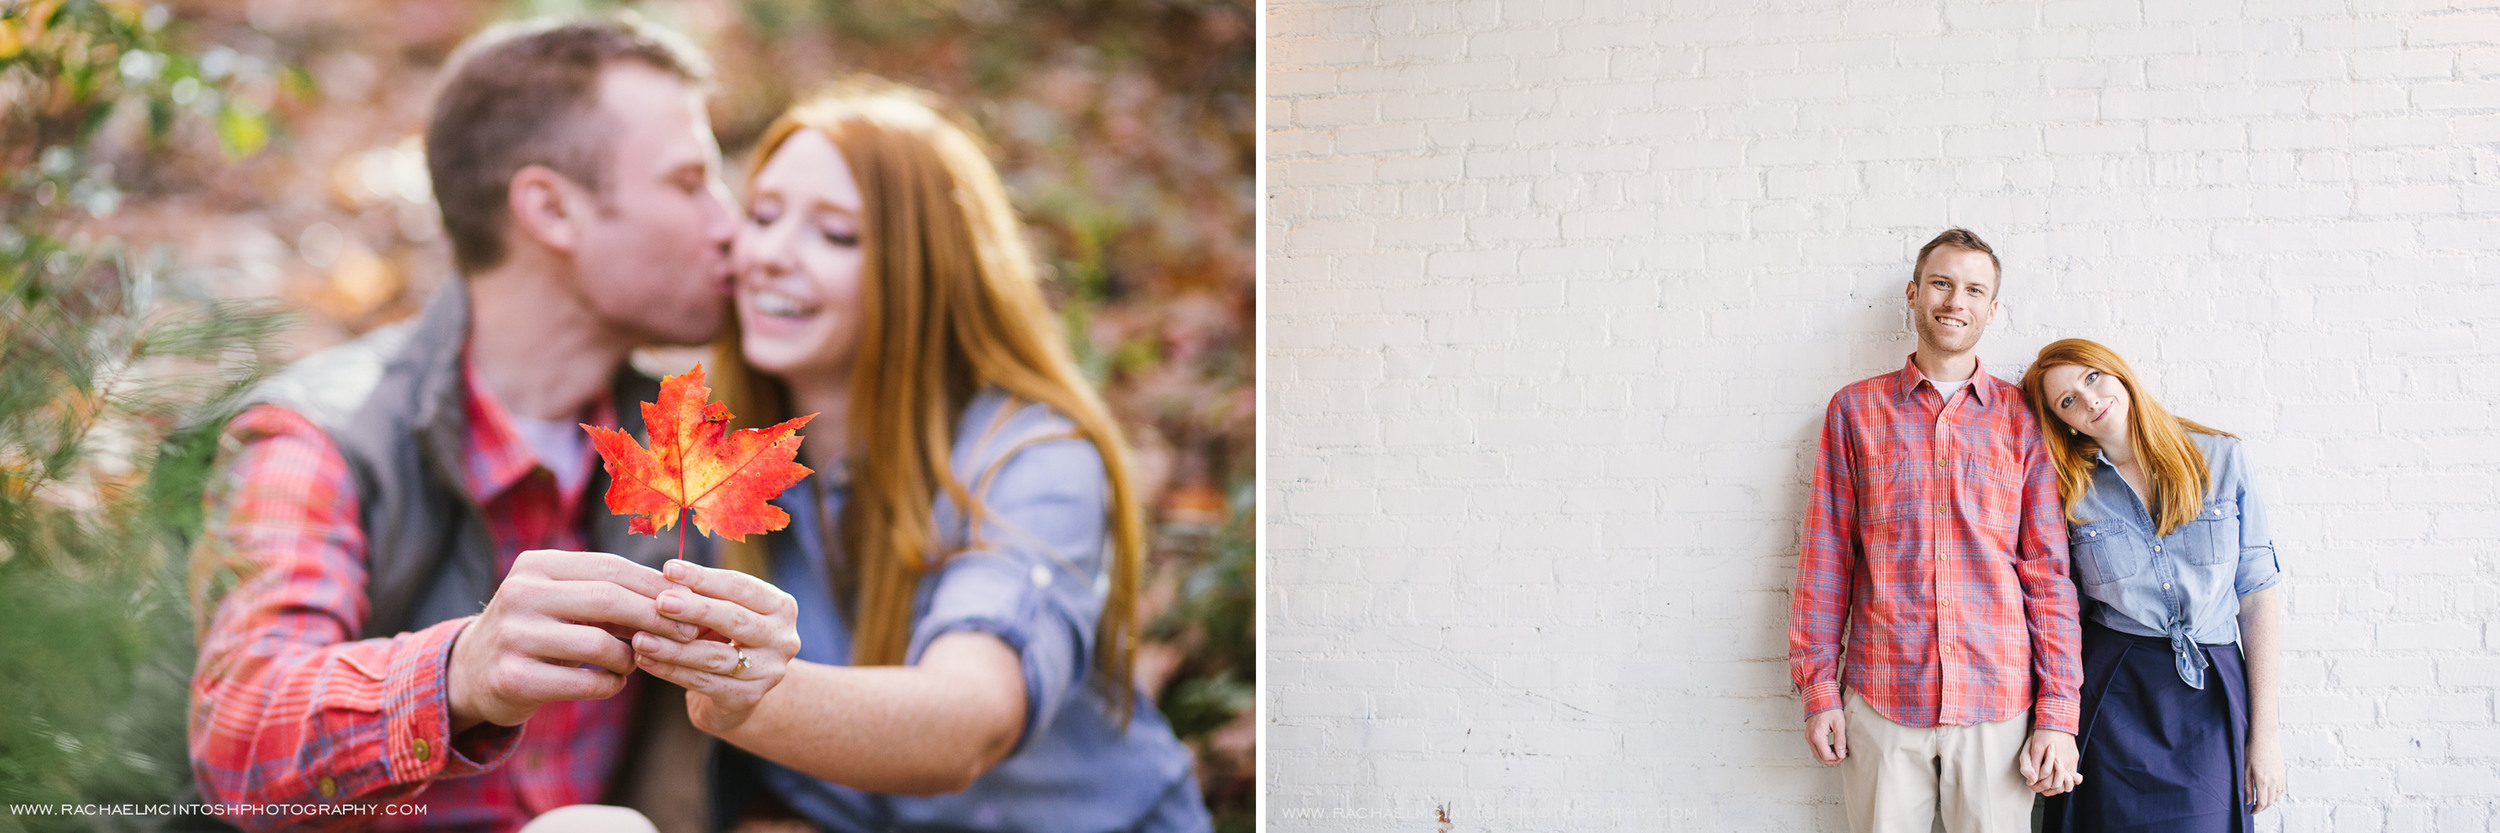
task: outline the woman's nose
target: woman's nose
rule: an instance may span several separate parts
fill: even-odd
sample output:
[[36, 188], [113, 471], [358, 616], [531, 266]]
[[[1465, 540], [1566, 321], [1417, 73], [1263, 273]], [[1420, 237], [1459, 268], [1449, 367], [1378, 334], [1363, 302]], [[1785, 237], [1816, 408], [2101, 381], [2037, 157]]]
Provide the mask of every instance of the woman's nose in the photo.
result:
[[775, 222], [758, 228], [753, 228], [739, 236], [737, 247], [740, 258], [749, 269], [762, 269], [768, 274], [781, 274], [789, 269], [790, 238], [786, 228], [791, 223]]

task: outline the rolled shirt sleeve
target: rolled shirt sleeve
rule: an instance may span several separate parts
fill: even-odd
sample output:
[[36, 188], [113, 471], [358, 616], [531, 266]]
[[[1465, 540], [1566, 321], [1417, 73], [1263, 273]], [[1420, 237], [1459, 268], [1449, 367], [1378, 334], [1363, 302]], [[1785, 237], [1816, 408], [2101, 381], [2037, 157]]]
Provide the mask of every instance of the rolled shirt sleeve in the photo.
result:
[[2266, 508], [2244, 445], [2236, 442], [2228, 444], [2231, 478], [2239, 511], [2240, 550], [2234, 582], [2235, 593], [2242, 597], [2279, 584], [2284, 576], [2271, 537]]
[[914, 663], [935, 638], [964, 630], [994, 634], [1019, 655], [1026, 689], [1026, 719], [1016, 750], [1044, 731], [1070, 695], [1085, 681], [1103, 597], [1109, 490], [1102, 457], [1091, 442], [1074, 435], [1070, 424], [1038, 406], [1029, 406], [1007, 418], [1007, 427], [970, 451], [987, 463], [970, 468], [982, 474], [967, 483], [977, 507], [967, 514], [941, 498], [939, 525], [963, 533], [962, 548], [939, 566], [935, 581], [924, 582], [923, 614], [916, 621], [907, 660]]

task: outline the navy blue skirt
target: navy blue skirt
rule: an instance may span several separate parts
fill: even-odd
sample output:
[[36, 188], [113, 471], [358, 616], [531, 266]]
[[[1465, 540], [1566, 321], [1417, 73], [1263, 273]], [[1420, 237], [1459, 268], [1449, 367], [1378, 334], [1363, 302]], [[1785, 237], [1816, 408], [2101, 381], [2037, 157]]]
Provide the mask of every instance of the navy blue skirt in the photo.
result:
[[2251, 809], [2243, 800], [2248, 711], [2245, 668], [2237, 644], [2200, 646], [2211, 663], [2203, 690], [2192, 689], [2179, 679], [2168, 639], [2128, 635], [2088, 621], [2083, 626], [2084, 684], [2081, 693], [2080, 771], [2085, 779], [2073, 792], [2046, 800], [2045, 833], [2246, 833], [2252, 829]]

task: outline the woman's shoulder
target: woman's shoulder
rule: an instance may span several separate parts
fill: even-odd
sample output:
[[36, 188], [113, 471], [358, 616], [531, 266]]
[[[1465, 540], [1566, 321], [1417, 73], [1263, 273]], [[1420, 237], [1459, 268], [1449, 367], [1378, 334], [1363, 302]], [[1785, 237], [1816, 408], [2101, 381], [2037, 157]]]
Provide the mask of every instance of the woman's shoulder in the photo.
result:
[[2199, 450], [2211, 460], [2236, 459], [2242, 455], [2242, 441], [2234, 436], [2222, 434], [2211, 434], [2187, 429], [2186, 434]]
[[959, 475], [968, 478], [968, 484], [1005, 466], [1088, 469], [1100, 475], [1103, 458], [1072, 418], [1052, 407], [993, 387], [984, 389], [967, 405], [957, 429], [953, 463]]
[[2251, 464], [2242, 440], [2234, 436], [2188, 431], [2191, 441], [2203, 454], [2208, 472], [2209, 497], [2232, 494], [2246, 487], [2253, 475]]

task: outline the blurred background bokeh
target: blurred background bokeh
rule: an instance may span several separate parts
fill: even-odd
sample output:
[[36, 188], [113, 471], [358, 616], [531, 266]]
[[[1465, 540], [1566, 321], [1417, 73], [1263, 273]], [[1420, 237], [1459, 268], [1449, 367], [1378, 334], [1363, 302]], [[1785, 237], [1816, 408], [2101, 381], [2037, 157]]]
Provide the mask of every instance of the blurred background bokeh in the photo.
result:
[[[0, 501], [0, 803], [164, 800], [185, 776], [181, 737], [192, 622], [182, 591], [182, 541], [196, 527], [198, 484], [215, 437], [186, 422], [284, 362], [408, 316], [453, 273], [420, 157], [424, 116], [441, 62], [461, 40], [497, 19], [627, 10], [687, 34], [712, 56], [720, 82], [710, 112], [738, 188], [755, 135], [791, 101], [847, 73], [871, 72], [947, 94], [993, 146], [1080, 360], [1132, 434], [1154, 524], [1140, 677], [1198, 757], [1220, 830], [1249, 830], [1255, 785], [1253, 567], [1254, 30], [1250, 0], [700, 0], [668, 3], [319, 0], [166, 3], [0, 0]], [[147, 829], [150, 816], [45, 818], [0, 813], [0, 829]], [[691, 352], [638, 356], [648, 370], [676, 371], [698, 358]]]

